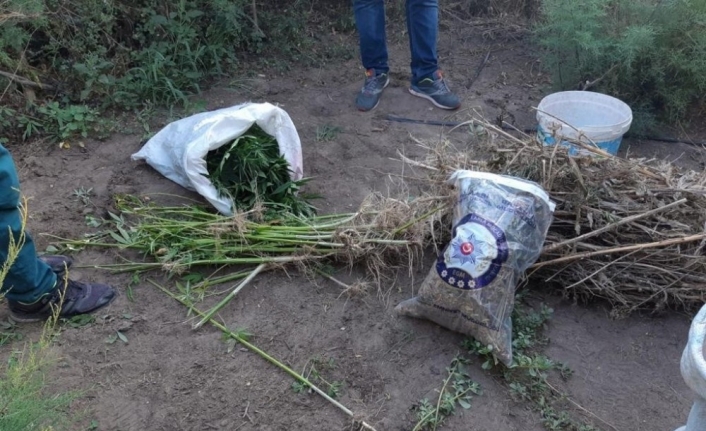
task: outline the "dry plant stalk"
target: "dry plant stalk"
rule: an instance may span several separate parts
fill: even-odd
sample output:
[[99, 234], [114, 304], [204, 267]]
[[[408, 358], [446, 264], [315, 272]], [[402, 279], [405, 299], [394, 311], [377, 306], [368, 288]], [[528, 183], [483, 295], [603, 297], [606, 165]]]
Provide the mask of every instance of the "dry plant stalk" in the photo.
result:
[[543, 146], [532, 136], [517, 132], [509, 133], [481, 119], [475, 119], [468, 124], [483, 127], [486, 132], [467, 150], [458, 150], [448, 140], [431, 144], [418, 142], [427, 149], [427, 160], [413, 162], [414, 167], [428, 170], [433, 195], [439, 196], [439, 200], [448, 195], [447, 177], [457, 169], [477, 170], [526, 178], [542, 185], [556, 203], [557, 207], [541, 258], [528, 275], [530, 284], [558, 286], [566, 295], [576, 299], [604, 298], [614, 305], [614, 315], [619, 316], [640, 309], [661, 310], [668, 307], [687, 308], [704, 303], [706, 294], [706, 173], [680, 169], [669, 162], [615, 157], [588, 144], [576, 143], [596, 157], [570, 157], [566, 149], [560, 146]]

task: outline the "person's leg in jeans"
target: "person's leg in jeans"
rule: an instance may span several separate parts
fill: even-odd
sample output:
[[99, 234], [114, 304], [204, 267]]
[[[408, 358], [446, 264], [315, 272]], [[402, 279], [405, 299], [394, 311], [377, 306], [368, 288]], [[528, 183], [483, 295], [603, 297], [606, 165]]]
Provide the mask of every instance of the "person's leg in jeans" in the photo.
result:
[[115, 298], [115, 291], [111, 286], [95, 283], [82, 283], [66, 278], [70, 259], [55, 256], [44, 261], [38, 257], [31, 236], [25, 232], [24, 242], [20, 244], [21, 234], [25, 227], [20, 208], [20, 199], [19, 182], [15, 166], [10, 154], [4, 146], [0, 145], [0, 265], [4, 265], [9, 259], [8, 249], [12, 241], [21, 247], [4, 280], [0, 289], [7, 301], [12, 319], [18, 322], [29, 322], [43, 320], [58, 311], [59, 315], [66, 317], [91, 312], [110, 303]]
[[359, 36], [360, 54], [363, 65], [366, 70], [366, 80], [356, 99], [356, 105], [361, 111], [373, 110], [378, 104], [382, 91], [389, 83], [388, 74], [389, 70], [385, 26], [385, 7], [384, 0], [353, 0], [354, 15]]
[[437, 45], [438, 33], [438, 0], [406, 0], [406, 14], [411, 56], [412, 83], [415, 84], [425, 78], [430, 78], [438, 69]]
[[456, 109], [461, 105], [458, 97], [450, 91], [439, 69], [437, 50], [438, 28], [439, 13], [438, 0], [406, 0], [406, 10], [411, 56], [411, 67], [412, 75], [410, 92], [415, 95], [429, 100], [437, 106], [446, 109]]
[[[38, 259], [31, 236], [26, 233], [24, 243], [15, 261], [4, 279], [1, 290], [8, 300], [29, 303], [35, 302], [42, 296], [54, 290], [57, 279], [56, 275], [49, 265]], [[23, 229], [23, 222], [19, 208], [20, 202], [19, 182], [14, 164], [10, 153], [0, 144], [0, 260], [3, 264], [8, 259], [8, 250], [12, 237], [16, 244]]]

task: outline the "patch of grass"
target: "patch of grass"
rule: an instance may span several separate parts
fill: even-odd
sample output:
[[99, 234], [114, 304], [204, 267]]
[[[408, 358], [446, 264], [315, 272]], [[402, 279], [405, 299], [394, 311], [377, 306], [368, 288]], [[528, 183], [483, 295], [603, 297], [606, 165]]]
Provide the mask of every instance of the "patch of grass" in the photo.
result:
[[332, 125], [327, 124], [317, 127], [316, 134], [316, 140], [319, 142], [325, 142], [334, 140], [342, 130], [340, 127]]
[[[332, 380], [330, 382], [323, 377], [322, 373], [331, 371], [336, 368], [335, 361], [332, 357], [327, 360], [318, 357], [314, 357], [305, 364], [302, 374], [305, 378], [313, 384], [316, 384], [326, 390], [326, 394], [330, 397], [334, 399], [339, 397], [343, 388], [343, 382]], [[292, 382], [292, 390], [296, 393], [300, 393], [307, 392], [312, 393], [311, 388], [307, 385], [298, 381]]]
[[541, 352], [549, 340], [541, 333], [554, 311], [543, 304], [536, 311], [522, 302], [522, 295], [518, 295], [513, 312], [513, 364], [508, 368], [494, 358], [490, 346], [486, 346], [475, 340], [467, 340], [464, 345], [470, 353], [481, 358], [483, 369], [489, 370], [505, 384], [510, 394], [515, 400], [529, 402], [532, 407], [539, 412], [541, 422], [547, 431], [600, 431], [598, 428], [575, 419], [563, 407], [568, 397], [549, 382], [550, 373], [554, 373], [559, 379], [568, 379], [573, 372], [564, 364], [552, 360]]
[[80, 188], [75, 189], [72, 194], [77, 199], [81, 201], [84, 206], [87, 206], [91, 204], [90, 198], [93, 191], [91, 187], [87, 189], [83, 187], [78, 187]]
[[[71, 392], [67, 392], [55, 395], [47, 394], [46, 385], [46, 372], [55, 361], [49, 353], [49, 341], [45, 336], [44, 340], [32, 345], [27, 345], [24, 350], [13, 353], [4, 369], [0, 381], [0, 426], [1, 430], [24, 430], [69, 429], [71, 422], [68, 409], [72, 401], [81, 394]], [[46, 328], [45, 334], [51, 333], [53, 328]]]
[[69, 327], [74, 328], [80, 328], [84, 327], [89, 326], [94, 323], [95, 323], [96, 319], [94, 315], [90, 314], [84, 314], [80, 315], [76, 315], [68, 319], [61, 319], [62, 323]]
[[458, 407], [467, 410], [471, 408], [472, 395], [481, 395], [481, 389], [480, 385], [471, 379], [464, 369], [469, 362], [465, 359], [459, 356], [453, 360], [451, 365], [447, 370], [447, 377], [444, 382], [436, 400], [431, 402], [426, 398], [420, 401], [417, 407], [417, 417], [418, 421], [412, 431], [436, 430], [447, 418], [455, 413]]
[[[310, 56], [321, 33], [353, 31], [352, 9], [349, 4], [315, 5], [312, 0], [291, 0], [280, 2], [253, 2], [249, 0], [150, 0], [98, 2], [91, 0], [73, 0], [62, 2], [54, 0], [0, 0], [0, 70], [13, 73], [0, 77], [0, 118], [1, 140], [25, 140], [45, 135], [59, 141], [87, 135], [102, 127], [99, 114], [114, 108], [142, 112], [138, 120], [146, 138], [153, 134], [143, 116], [151, 116], [152, 108], [189, 107], [192, 95], [201, 93], [203, 85], [224, 77], [248, 72], [249, 67], [240, 63], [248, 55], [284, 71], [289, 70], [293, 61], [320, 62]], [[350, 56], [341, 45], [331, 54]]]
[[90, 131], [94, 134], [99, 134], [102, 122], [100, 120], [99, 113], [96, 109], [83, 105], [78, 105], [70, 104], [62, 107], [58, 102], [53, 101], [37, 108], [37, 112], [41, 115], [41, 127], [47, 135], [57, 141], [62, 141], [78, 137], [87, 138]]
[[22, 339], [22, 334], [17, 331], [17, 325], [9, 319], [8, 320], [0, 322], [0, 347], [18, 341]]

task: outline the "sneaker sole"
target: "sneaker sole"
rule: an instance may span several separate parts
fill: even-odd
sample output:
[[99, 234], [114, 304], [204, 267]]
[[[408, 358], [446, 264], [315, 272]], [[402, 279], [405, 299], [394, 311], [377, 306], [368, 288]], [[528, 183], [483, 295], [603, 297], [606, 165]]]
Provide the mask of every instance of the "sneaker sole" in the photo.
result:
[[17, 324], [28, 323], [33, 323], [45, 321], [49, 318], [49, 316], [41, 317], [42, 316], [30, 317], [18, 315], [11, 311], [9, 317], [11, 321]]
[[436, 106], [442, 109], [449, 110], [455, 110], [459, 108], [460, 104], [456, 106], [453, 107], [442, 105], [437, 102], [430, 96], [416, 91], [412, 88], [410, 86], [409, 91], [412, 95], [428, 100], [434, 104]]
[[[364, 112], [369, 112], [373, 110], [379, 105], [380, 101], [380, 99], [378, 99], [377, 103], [371, 108], [367, 110], [359, 108], [358, 109], [359, 111]], [[383, 87], [383, 90], [389, 85], [390, 81], [389, 75], [387, 79], [387, 80]], [[381, 92], [382, 94], [382, 89]]]
[[[48, 320], [52, 315], [44, 315], [38, 314], [34, 315], [22, 314], [18, 314], [12, 310], [10, 310], [9, 319], [13, 322], [18, 324], [27, 323], [31, 323], [42, 322]], [[118, 294], [117, 290], [114, 290], [115, 294], [104, 304], [90, 311], [82, 314], [91, 314], [110, 305], [113, 301], [117, 298]]]

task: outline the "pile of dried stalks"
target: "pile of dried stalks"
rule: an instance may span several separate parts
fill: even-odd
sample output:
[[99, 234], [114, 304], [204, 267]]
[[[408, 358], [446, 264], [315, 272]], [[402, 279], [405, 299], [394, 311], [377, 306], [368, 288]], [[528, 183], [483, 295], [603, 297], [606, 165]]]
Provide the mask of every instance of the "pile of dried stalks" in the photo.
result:
[[614, 312], [618, 315], [641, 309], [661, 310], [667, 307], [685, 308], [703, 304], [706, 293], [706, 172], [682, 170], [670, 163], [614, 157], [588, 144], [578, 144], [598, 157], [570, 157], [564, 147], [543, 147], [531, 136], [517, 132], [509, 133], [483, 121], [471, 122], [473, 130], [483, 130], [483, 136], [467, 150], [459, 150], [447, 141], [433, 146], [418, 142], [428, 149], [428, 159], [420, 163], [404, 158], [408, 164], [429, 169], [438, 196], [447, 195], [446, 178], [456, 169], [480, 170], [530, 179], [542, 185], [558, 205], [542, 256], [528, 273], [530, 284], [559, 286], [565, 294], [578, 299], [605, 298], [615, 306]]

